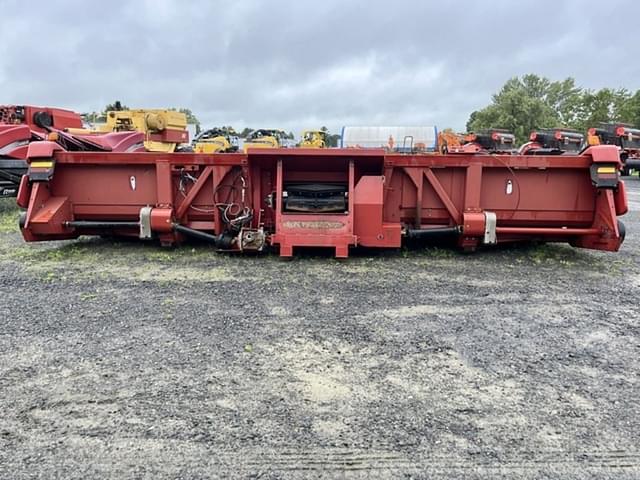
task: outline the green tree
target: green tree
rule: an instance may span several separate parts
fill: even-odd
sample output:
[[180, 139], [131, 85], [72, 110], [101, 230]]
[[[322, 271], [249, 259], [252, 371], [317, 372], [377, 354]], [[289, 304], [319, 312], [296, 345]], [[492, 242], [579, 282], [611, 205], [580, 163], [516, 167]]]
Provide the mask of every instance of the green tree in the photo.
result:
[[339, 144], [341, 137], [339, 134], [333, 134], [327, 133], [325, 142], [327, 147], [337, 147]]
[[468, 131], [475, 131], [490, 128], [504, 128], [514, 133], [520, 142], [525, 141], [531, 131], [537, 128], [545, 128], [554, 127], [573, 120], [576, 108], [580, 103], [581, 90], [575, 86], [575, 80], [568, 78], [561, 82], [553, 82], [548, 79], [531, 74], [521, 78], [515, 77], [508, 80], [499, 92], [492, 97], [492, 103], [483, 109], [471, 113], [467, 126]]
[[109, 111], [114, 111], [129, 110], [129, 107], [123, 104], [122, 104], [120, 100], [116, 100], [114, 103], [106, 105], [104, 109], [105, 113]]
[[619, 111], [620, 120], [624, 122], [629, 123], [637, 127], [640, 127], [640, 89], [635, 94], [631, 96], [620, 106]]
[[640, 126], [640, 90], [633, 93], [625, 89], [603, 88], [599, 90], [585, 90], [576, 86], [574, 79], [568, 78], [562, 81], [554, 81], [531, 74], [521, 77], [515, 77], [508, 80], [499, 92], [493, 95], [491, 104], [480, 110], [471, 113], [467, 125], [469, 132], [490, 128], [504, 128], [513, 132], [520, 142], [525, 141], [530, 131], [539, 128], [562, 127], [583, 131], [602, 122], [623, 122]]
[[246, 138], [255, 130], [247, 127], [246, 127], [239, 133], [239, 137], [244, 138]]
[[614, 90], [609, 88], [604, 88], [597, 91], [584, 91], [580, 117], [575, 126], [581, 130], [584, 130], [601, 122], [616, 122], [621, 121], [634, 122], [631, 105], [632, 96], [630, 92], [625, 89]]

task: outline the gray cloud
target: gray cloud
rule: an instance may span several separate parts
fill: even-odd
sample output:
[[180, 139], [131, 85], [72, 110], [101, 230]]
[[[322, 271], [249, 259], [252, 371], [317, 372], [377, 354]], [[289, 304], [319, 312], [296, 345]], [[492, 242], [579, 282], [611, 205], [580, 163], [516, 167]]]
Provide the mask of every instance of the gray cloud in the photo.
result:
[[463, 129], [470, 112], [487, 104], [491, 96], [509, 77], [532, 72], [558, 79], [573, 76], [581, 86], [589, 88], [613, 87], [640, 88], [640, 69], [635, 61], [640, 3], [611, 0], [603, 2], [528, 0], [458, 1], [454, 2], [380, 1], [188, 1], [155, 0], [123, 2], [41, 1], [0, 0], [0, 102], [65, 106], [80, 111], [98, 110], [117, 98], [134, 107], [184, 106], [192, 109], [205, 125], [275, 126], [298, 132], [302, 128], [326, 125], [335, 130], [344, 124], [434, 124]]

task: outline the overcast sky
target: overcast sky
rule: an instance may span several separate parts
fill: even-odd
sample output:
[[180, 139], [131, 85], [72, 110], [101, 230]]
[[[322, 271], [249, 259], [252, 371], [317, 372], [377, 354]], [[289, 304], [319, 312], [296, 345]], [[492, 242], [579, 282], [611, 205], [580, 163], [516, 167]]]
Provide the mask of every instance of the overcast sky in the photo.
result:
[[205, 127], [226, 124], [236, 127], [279, 127], [295, 131], [325, 125], [336, 131], [341, 125], [435, 125], [463, 130], [470, 112], [489, 104], [491, 95], [511, 76], [535, 73], [559, 80], [572, 75], [581, 86], [589, 88], [613, 87], [640, 88], [640, 64], [637, 53], [640, 40], [640, 1], [507, 0], [405, 1], [276, 1], [173, 1], [169, 0], [125, 1], [49, 1], [0, 0], [0, 103], [30, 104], [67, 107], [82, 112], [100, 109], [118, 98], [131, 107], [186, 107], [193, 110]]

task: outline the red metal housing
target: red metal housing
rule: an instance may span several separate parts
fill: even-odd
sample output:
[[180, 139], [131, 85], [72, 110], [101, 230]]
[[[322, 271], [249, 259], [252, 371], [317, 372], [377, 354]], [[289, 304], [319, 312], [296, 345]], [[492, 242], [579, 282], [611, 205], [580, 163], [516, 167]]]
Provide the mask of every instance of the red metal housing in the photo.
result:
[[15, 125], [19, 124], [28, 125], [32, 131], [42, 134], [46, 134], [49, 128], [54, 128], [60, 130], [67, 128], [82, 128], [82, 120], [80, 115], [72, 111], [58, 108], [30, 106], [8, 105], [0, 105], [0, 124], [8, 124]]
[[[616, 251], [623, 241], [624, 231], [616, 217], [626, 212], [626, 196], [623, 183], [618, 179], [619, 157], [616, 146], [589, 147], [582, 155], [543, 156], [464, 154], [436, 155], [387, 154], [381, 149], [257, 149], [233, 154], [64, 152], [51, 149], [48, 158], [29, 156], [30, 172], [18, 195], [27, 211], [21, 226], [25, 241], [77, 238], [81, 234], [111, 233], [159, 239], [165, 245], [180, 243], [187, 234], [210, 240], [223, 250], [261, 250], [265, 244], [277, 246], [282, 256], [291, 256], [295, 247], [331, 247], [338, 257], [346, 257], [351, 246], [397, 248], [404, 237], [427, 238], [447, 233], [464, 249], [473, 249], [482, 244], [528, 240], [563, 241], [579, 247]], [[47, 142], [39, 142], [41, 152]]]

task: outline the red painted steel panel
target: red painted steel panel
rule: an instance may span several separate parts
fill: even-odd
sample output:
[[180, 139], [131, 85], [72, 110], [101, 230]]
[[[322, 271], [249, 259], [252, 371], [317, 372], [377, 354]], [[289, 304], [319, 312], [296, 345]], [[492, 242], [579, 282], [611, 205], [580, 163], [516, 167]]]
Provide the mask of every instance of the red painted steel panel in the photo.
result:
[[[227, 234], [240, 235], [241, 228], [264, 229], [270, 244], [279, 246], [282, 255], [291, 255], [296, 246], [326, 246], [335, 248], [337, 256], [346, 256], [350, 245], [396, 247], [400, 245], [402, 232], [408, 229], [462, 227], [458, 244], [470, 249], [486, 241], [487, 216], [495, 216], [497, 242], [537, 238], [567, 241], [578, 246], [616, 251], [622, 241], [615, 216], [627, 208], [623, 183], [606, 188], [598, 187], [591, 168], [594, 163], [608, 165], [620, 161], [607, 147], [595, 147], [578, 156], [509, 156], [456, 154], [444, 155], [387, 155], [381, 150], [349, 149], [266, 149], [234, 154], [83, 153], [48, 152], [56, 164], [51, 181], [32, 180], [21, 188], [21, 198], [30, 198], [24, 235], [27, 241], [76, 236], [82, 233], [65, 225], [65, 221], [138, 221], [142, 207], [164, 208], [162, 242], [173, 243], [183, 240], [183, 235], [166, 231], [167, 220], [215, 235]], [[344, 185], [347, 205], [345, 212], [286, 212], [282, 206], [282, 199], [288, 183]], [[42, 216], [45, 210], [55, 213], [49, 217]]]

